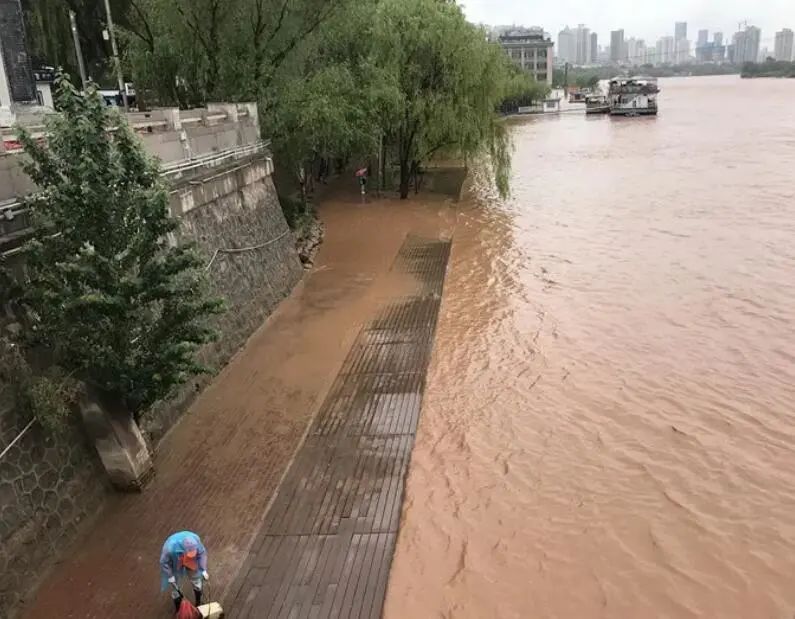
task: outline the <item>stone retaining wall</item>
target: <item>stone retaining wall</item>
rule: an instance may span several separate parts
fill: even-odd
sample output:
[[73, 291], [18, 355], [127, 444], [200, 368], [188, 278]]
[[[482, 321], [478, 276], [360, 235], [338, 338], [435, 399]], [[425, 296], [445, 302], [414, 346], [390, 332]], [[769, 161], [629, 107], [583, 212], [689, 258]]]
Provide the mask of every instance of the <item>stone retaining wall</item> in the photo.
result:
[[[207, 345], [200, 354], [200, 361], [212, 370], [221, 368], [289, 293], [302, 276], [303, 269], [295, 249], [295, 240], [285, 221], [272, 179], [273, 165], [269, 158], [256, 157], [218, 171], [200, 181], [189, 181], [176, 188], [171, 196], [172, 211], [181, 218], [180, 238], [184, 242], [193, 242], [209, 266], [208, 271], [213, 290], [225, 300], [226, 311], [217, 318], [216, 325], [220, 335], [218, 340]], [[170, 427], [205, 384], [212, 378], [209, 374], [192, 379], [170, 402], [153, 409], [142, 422], [142, 427], [153, 442], [157, 442]]]
[[[299, 281], [303, 271], [294, 246], [294, 239], [286, 224], [271, 177], [273, 166], [269, 158], [258, 156], [222, 169], [216, 168], [203, 179], [194, 179], [172, 189], [171, 208], [181, 221], [177, 242], [194, 242], [205, 259], [214, 292], [225, 299], [227, 311], [215, 321], [220, 337], [201, 351], [200, 360], [212, 369], [220, 369]], [[75, 538], [81, 523], [100, 509], [109, 489], [104, 471], [80, 427], [71, 428], [63, 437], [48, 437], [36, 424], [0, 461], [0, 618], [10, 617], [26, 595], [36, 587], [41, 575]], [[193, 380], [168, 402], [154, 408], [142, 421], [142, 426], [154, 445], [182, 414], [200, 389], [212, 378], [208, 375]], [[8, 385], [0, 384], [0, 453], [26, 425], [16, 414]]]
[[[79, 428], [71, 427], [61, 436], [48, 436], [35, 424], [0, 460], [0, 617], [9, 617], [26, 592], [37, 583], [42, 572], [50, 562], [61, 554], [64, 545], [76, 537], [79, 525], [96, 513], [102, 503], [108, 488], [102, 468]], [[16, 415], [7, 386], [0, 385], [0, 445], [3, 450], [25, 425]]]

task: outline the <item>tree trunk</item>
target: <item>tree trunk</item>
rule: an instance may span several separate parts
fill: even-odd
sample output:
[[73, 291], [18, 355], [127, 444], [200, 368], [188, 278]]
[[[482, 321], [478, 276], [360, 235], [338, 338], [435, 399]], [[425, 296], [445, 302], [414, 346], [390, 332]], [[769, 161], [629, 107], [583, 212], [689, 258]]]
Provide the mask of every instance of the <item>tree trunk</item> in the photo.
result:
[[407, 158], [401, 157], [400, 164], [400, 199], [407, 199], [410, 189], [411, 169]]
[[301, 164], [298, 169], [297, 178], [299, 183], [301, 196], [302, 206], [302, 211], [306, 213], [308, 200], [307, 199], [307, 178], [305, 165]]

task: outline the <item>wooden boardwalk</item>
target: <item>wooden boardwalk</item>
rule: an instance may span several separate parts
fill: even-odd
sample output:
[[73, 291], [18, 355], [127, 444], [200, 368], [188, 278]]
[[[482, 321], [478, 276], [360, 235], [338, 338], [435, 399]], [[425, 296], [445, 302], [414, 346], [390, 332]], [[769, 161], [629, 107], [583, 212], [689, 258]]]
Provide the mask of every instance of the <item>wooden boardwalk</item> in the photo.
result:
[[359, 334], [285, 478], [259, 532], [244, 567], [227, 600], [227, 615], [234, 619], [379, 618], [382, 611], [399, 522], [405, 477], [417, 427], [451, 243], [408, 238], [399, 252], [393, 269], [414, 276], [415, 292], [388, 305]]

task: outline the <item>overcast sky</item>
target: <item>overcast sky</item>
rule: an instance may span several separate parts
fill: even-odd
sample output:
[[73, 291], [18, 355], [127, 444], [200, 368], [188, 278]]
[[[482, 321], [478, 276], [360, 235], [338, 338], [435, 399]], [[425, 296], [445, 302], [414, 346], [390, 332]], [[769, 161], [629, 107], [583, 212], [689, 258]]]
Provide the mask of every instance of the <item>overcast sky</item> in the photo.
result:
[[623, 27], [627, 38], [633, 36], [654, 43], [661, 36], [674, 35], [674, 21], [688, 21], [688, 39], [696, 40], [698, 29], [707, 28], [711, 32], [718, 30], [729, 36], [736, 31], [739, 20], [762, 28], [762, 45], [772, 49], [775, 32], [783, 27], [795, 28], [795, 0], [523, 0], [461, 0], [468, 18], [472, 22], [494, 25], [507, 25], [512, 24], [543, 27], [557, 41], [557, 32], [567, 25], [574, 27], [581, 23], [597, 31], [600, 45], [608, 44], [609, 32]]

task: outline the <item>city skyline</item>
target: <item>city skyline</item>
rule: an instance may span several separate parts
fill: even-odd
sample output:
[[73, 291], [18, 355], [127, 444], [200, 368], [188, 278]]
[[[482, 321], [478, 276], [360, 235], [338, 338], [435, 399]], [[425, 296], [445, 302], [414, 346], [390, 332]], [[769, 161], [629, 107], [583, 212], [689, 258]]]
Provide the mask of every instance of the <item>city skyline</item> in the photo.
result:
[[[766, 45], [760, 27], [747, 23], [738, 24], [741, 29], [727, 37], [723, 32], [700, 29], [696, 32], [688, 31], [688, 22], [680, 21], [675, 23], [673, 36], [668, 35], [658, 38], [656, 42], [626, 35], [623, 29], [611, 31], [609, 40], [605, 46], [598, 45], [598, 35], [584, 24], [580, 24], [575, 28], [565, 27], [555, 36], [537, 26], [528, 27], [539, 37], [544, 36], [554, 47], [555, 62], [581, 66], [596, 64], [676, 64], [722, 62], [741, 64], [748, 62], [763, 62], [765, 58], [795, 62], [793, 51], [793, 30], [784, 27], [770, 38], [771, 45]], [[504, 25], [488, 26], [492, 33], [503, 34], [527, 31], [528, 26]]]
[[711, 38], [713, 32], [722, 32], [725, 40], [741, 29], [737, 26], [743, 21], [762, 30], [762, 44], [770, 49], [774, 47], [775, 33], [785, 28], [795, 29], [795, 3], [790, 0], [768, 0], [761, 6], [745, 1], [731, 0], [704, 0], [695, 9], [690, 1], [670, 0], [665, 5], [639, 9], [636, 4], [627, 0], [607, 0], [601, 3], [589, 3], [584, 0], [571, 0], [563, 5], [522, 6], [507, 0], [467, 0], [461, 4], [467, 16], [473, 22], [494, 25], [541, 26], [557, 43], [557, 34], [567, 26], [573, 30], [581, 23], [597, 34], [601, 45], [610, 41], [610, 32], [623, 29], [626, 38], [644, 39], [648, 45], [665, 36], [675, 37], [675, 22], [687, 22], [687, 33], [693, 50], [699, 30], [708, 30]]

